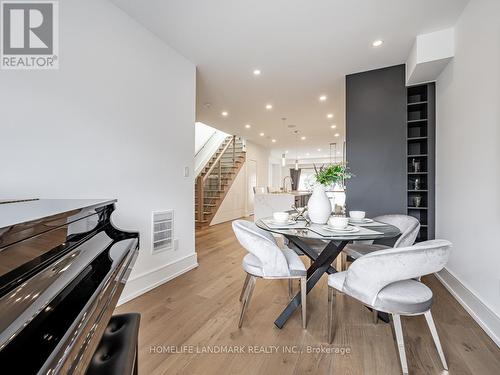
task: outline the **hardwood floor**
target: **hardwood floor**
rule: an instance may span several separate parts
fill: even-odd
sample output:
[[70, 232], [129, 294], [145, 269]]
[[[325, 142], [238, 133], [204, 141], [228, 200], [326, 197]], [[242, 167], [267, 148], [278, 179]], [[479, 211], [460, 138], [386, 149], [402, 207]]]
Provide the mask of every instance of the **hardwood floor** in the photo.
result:
[[[357, 302], [344, 295], [336, 295], [335, 321], [336, 335], [332, 345], [327, 344], [326, 328], [327, 288], [325, 275], [308, 296], [308, 325], [306, 331], [301, 328], [300, 311], [296, 312], [281, 331], [272, 323], [288, 302], [286, 280], [258, 280], [242, 328], [237, 328], [240, 305], [238, 299], [245, 275], [241, 268], [241, 260], [245, 253], [234, 236], [229, 222], [199, 230], [196, 236], [196, 249], [198, 253], [199, 267], [117, 308], [117, 313], [140, 312], [142, 316], [139, 343], [139, 373], [148, 375], [163, 374], [369, 374], [401, 374], [399, 360], [390, 324], [373, 324], [370, 311]], [[500, 350], [435, 278], [431, 276], [422, 280], [433, 289], [435, 300], [432, 311], [452, 375], [500, 374]], [[423, 316], [402, 319], [410, 374], [440, 374], [444, 373]], [[242, 350], [242, 353], [205, 353], [205, 350]]]

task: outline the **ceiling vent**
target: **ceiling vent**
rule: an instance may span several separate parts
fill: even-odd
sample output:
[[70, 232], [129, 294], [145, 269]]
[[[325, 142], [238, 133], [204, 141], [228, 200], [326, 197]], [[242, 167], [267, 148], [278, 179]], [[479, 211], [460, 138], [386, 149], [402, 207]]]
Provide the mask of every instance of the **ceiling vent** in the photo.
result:
[[168, 211], [153, 212], [152, 217], [152, 252], [155, 253], [163, 251], [170, 250], [174, 248], [174, 242], [173, 238], [174, 230], [174, 214], [173, 210], [166, 210]]

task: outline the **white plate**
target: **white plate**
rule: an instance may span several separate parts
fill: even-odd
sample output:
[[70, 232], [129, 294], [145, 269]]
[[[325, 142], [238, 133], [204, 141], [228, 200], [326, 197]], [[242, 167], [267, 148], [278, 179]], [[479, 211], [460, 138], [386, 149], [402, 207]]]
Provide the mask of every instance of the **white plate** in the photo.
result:
[[294, 220], [290, 220], [283, 222], [279, 222], [272, 219], [268, 221], [270, 222], [269, 223], [273, 225], [292, 225], [296, 223]]
[[347, 228], [343, 229], [338, 229], [331, 227], [327, 225], [328, 226], [324, 226], [323, 229], [334, 232], [341, 233], [352, 233], [360, 231], [360, 228], [349, 226]]
[[360, 224], [372, 223], [373, 221], [374, 220], [366, 218], [362, 219], [357, 219], [349, 218], [349, 220], [351, 223]]

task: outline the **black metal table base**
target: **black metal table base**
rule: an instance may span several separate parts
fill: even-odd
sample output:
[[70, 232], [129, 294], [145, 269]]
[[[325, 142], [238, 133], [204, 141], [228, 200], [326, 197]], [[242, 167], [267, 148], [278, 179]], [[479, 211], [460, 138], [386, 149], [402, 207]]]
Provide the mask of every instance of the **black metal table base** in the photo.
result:
[[[332, 263], [346, 245], [347, 245], [348, 241], [339, 241], [338, 245], [332, 240], [319, 255], [315, 252], [305, 243], [300, 238], [293, 236], [286, 236], [288, 240], [300, 249], [306, 255], [313, 260], [313, 262], [307, 271], [307, 293], [309, 293], [325, 272], [330, 274], [337, 272], [334, 267], [331, 266]], [[298, 292], [275, 321], [274, 324], [281, 329], [293, 313], [301, 304], [301, 296]]]
[[389, 314], [384, 312], [379, 311], [378, 314], [378, 318], [386, 323], [389, 323], [390, 321]]

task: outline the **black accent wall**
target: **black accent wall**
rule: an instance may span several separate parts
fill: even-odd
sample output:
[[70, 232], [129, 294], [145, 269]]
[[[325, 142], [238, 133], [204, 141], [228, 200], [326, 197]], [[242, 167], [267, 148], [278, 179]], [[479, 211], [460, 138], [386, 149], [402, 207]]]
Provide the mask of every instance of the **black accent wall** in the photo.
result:
[[356, 176], [349, 181], [347, 187], [347, 210], [366, 210], [368, 218], [383, 214], [406, 214], [407, 194], [406, 187], [406, 102], [405, 65], [399, 65], [376, 70], [354, 74], [346, 76], [346, 144], [348, 165]]

